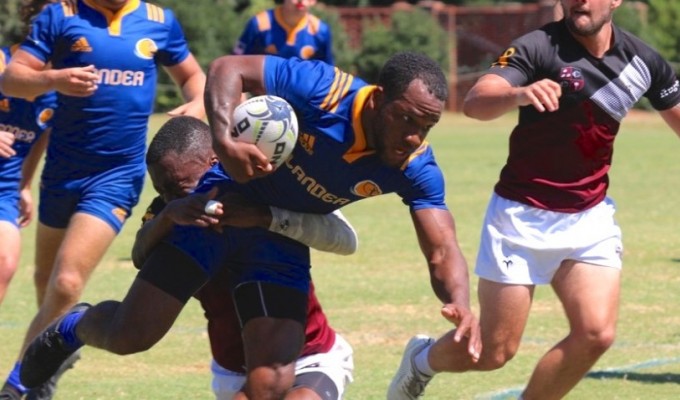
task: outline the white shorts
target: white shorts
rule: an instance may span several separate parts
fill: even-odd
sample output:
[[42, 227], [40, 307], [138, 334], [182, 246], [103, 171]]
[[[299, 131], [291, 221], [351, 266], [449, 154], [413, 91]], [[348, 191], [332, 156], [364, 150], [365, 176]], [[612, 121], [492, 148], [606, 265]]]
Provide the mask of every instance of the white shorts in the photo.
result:
[[[296, 363], [296, 376], [312, 372], [319, 372], [329, 377], [336, 386], [338, 394], [337, 400], [342, 399], [345, 388], [353, 379], [353, 349], [340, 335], [336, 333], [334, 346], [326, 353], [318, 353], [299, 358]], [[244, 374], [225, 369], [213, 360], [211, 364], [211, 370], [213, 375], [212, 384], [212, 389], [217, 400], [232, 400], [236, 393], [240, 391], [245, 383], [246, 378]]]
[[495, 282], [513, 284], [549, 284], [563, 260], [573, 260], [596, 265], [621, 269], [622, 265], [621, 257], [623, 249], [620, 229], [614, 220], [615, 204], [611, 199], [607, 198], [592, 208], [578, 213], [562, 213], [537, 208], [501, 197], [494, 193], [488, 206], [483, 225], [475, 272], [479, 277]]

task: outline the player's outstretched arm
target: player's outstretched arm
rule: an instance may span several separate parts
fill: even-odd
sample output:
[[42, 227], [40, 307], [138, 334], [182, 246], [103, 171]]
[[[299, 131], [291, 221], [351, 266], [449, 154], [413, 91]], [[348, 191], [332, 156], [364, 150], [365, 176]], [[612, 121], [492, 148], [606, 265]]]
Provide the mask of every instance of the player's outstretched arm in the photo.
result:
[[233, 111], [240, 102], [242, 92], [264, 93], [264, 79], [263, 75], [264, 61], [264, 56], [225, 56], [217, 59], [211, 63], [208, 71], [205, 92], [205, 100], [206, 114], [210, 125], [214, 151], [228, 174], [235, 180], [242, 183], [255, 178], [263, 176], [273, 171], [272, 167], [267, 158], [255, 145], [236, 141], [231, 138]]
[[494, 74], [486, 74], [479, 79], [466, 95], [463, 105], [463, 111], [466, 116], [481, 120], [492, 120], [520, 106], [532, 105], [540, 112], [557, 110], [559, 106], [559, 99], [561, 95], [561, 88], [558, 83], [548, 79], [542, 80], [523, 87], [514, 87], [502, 77]]
[[92, 95], [97, 89], [98, 76], [93, 65], [83, 67], [60, 69], [45, 69], [45, 63], [41, 61], [26, 51], [19, 49], [12, 57], [0, 80], [0, 90], [7, 96], [31, 99], [52, 90], [71, 96], [84, 97]]
[[469, 297], [469, 277], [467, 263], [458, 244], [453, 217], [448, 210], [433, 208], [415, 210], [411, 214], [421, 249], [427, 261], [431, 283], [434, 292], [443, 304], [442, 315], [457, 326], [454, 340], [459, 341], [468, 338], [468, 353], [474, 362], [478, 361], [481, 350], [481, 338], [478, 318], [471, 312]]

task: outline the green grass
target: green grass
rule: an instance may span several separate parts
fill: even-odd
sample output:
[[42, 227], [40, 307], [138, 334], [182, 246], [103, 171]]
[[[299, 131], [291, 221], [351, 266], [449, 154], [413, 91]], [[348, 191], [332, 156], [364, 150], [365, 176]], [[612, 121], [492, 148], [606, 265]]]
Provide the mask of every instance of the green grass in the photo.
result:
[[[618, 202], [618, 220], [623, 230], [625, 249], [622, 300], [616, 345], [593, 368], [604, 377], [584, 379], [567, 398], [574, 399], [675, 399], [680, 391], [680, 241], [680, 208], [677, 200], [680, 195], [680, 165], [677, 161], [680, 143], [657, 115], [633, 116], [625, 122], [617, 140], [609, 194]], [[345, 212], [360, 233], [359, 253], [344, 257], [314, 252], [313, 272], [318, 294], [332, 325], [353, 345], [355, 352], [355, 380], [345, 397], [350, 400], [384, 399], [385, 390], [400, 360], [404, 343], [415, 333], [439, 335], [451, 327], [439, 315], [439, 304], [430, 290], [426, 267], [413, 233], [407, 209], [394, 194], [347, 206]], [[63, 379], [56, 399], [210, 399], [207, 337], [201, 308], [192, 300], [171, 331], [153, 350], [133, 356], [119, 357], [87, 347], [81, 361]], [[475, 260], [480, 225], [489, 195], [507, 154], [507, 136], [514, 123], [513, 115], [485, 124], [454, 115], [447, 115], [429, 137], [447, 178], [448, 203], [456, 219], [459, 240], [471, 267]], [[500, 399], [503, 392], [523, 387], [538, 358], [567, 332], [561, 306], [548, 287], [538, 288], [536, 298], [518, 356], [504, 368], [495, 372], [439, 375], [428, 388], [425, 399]], [[36, 309], [31, 279], [34, 229], [33, 225], [26, 230], [22, 263], [0, 312], [0, 331], [5, 343], [0, 349], [0, 374], [6, 374], [13, 363], [24, 332]], [[135, 274], [128, 255], [145, 206], [152, 197], [152, 187], [147, 185], [139, 206], [93, 276], [83, 299], [90, 302], [122, 298]], [[157, 129], [160, 119], [153, 119], [151, 133]], [[476, 280], [472, 277], [471, 290], [475, 292]]]

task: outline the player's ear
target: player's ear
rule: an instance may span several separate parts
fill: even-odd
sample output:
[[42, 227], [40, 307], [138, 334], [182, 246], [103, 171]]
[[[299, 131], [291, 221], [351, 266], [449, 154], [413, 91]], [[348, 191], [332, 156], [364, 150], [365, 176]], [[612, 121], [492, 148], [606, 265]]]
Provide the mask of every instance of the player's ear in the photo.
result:
[[376, 88], [371, 94], [374, 105], [377, 108], [381, 107], [384, 103], [385, 101], [385, 97], [384, 90], [381, 86], [376, 86]]
[[209, 160], [209, 165], [212, 166], [216, 165], [219, 161], [218, 157], [216, 155], [212, 155]]

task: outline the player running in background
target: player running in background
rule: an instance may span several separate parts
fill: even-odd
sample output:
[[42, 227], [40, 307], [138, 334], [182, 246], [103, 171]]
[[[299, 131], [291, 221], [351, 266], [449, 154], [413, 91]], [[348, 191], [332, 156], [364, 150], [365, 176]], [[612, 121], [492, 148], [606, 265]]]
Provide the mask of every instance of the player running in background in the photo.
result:
[[[58, 92], [59, 110], [55, 116], [41, 181], [35, 279], [39, 309], [27, 330], [21, 351], [43, 329], [77, 302], [88, 279], [137, 203], [146, 176], [144, 160], [148, 117], [152, 113], [156, 88], [157, 65], [162, 65], [181, 89], [187, 103], [172, 111], [172, 115], [184, 114], [202, 117], [205, 76], [189, 49], [179, 23], [171, 11], [139, 0], [68, 0], [49, 5], [33, 20], [30, 33], [8, 65], [3, 77], [1, 88], [7, 95], [28, 98], [53, 90]], [[20, 393], [26, 390], [19, 383], [19, 367], [18, 363], [8, 379]]]
[[[267, 56], [226, 56], [213, 61], [206, 86], [206, 105], [213, 135], [213, 147], [221, 162], [205, 174], [199, 192], [217, 188], [221, 194], [237, 192], [251, 201], [307, 213], [326, 214], [352, 202], [387, 193], [397, 193], [408, 208], [430, 276], [433, 291], [444, 305], [444, 316], [459, 327], [449, 345], [464, 347], [470, 359], [476, 359], [480, 350], [478, 323], [469, 306], [469, 279], [467, 265], [457, 242], [454, 220], [445, 203], [444, 179], [425, 136], [441, 117], [448, 94], [448, 85], [439, 64], [422, 54], [409, 52], [393, 55], [384, 65], [376, 87], [323, 62]], [[165, 335], [189, 298], [223, 267], [233, 272], [232, 290], [241, 323], [247, 375], [244, 393], [251, 398], [282, 398], [293, 385], [295, 363], [303, 346], [310, 278], [309, 247], [263, 229], [226, 227], [221, 233], [207, 228], [179, 226], [148, 258], [123, 301], [105, 301], [94, 306], [78, 305], [35, 338], [24, 355], [21, 375], [27, 384], [40, 385], [72, 353], [85, 344], [122, 355], [147, 350]], [[296, 111], [302, 138], [285, 164], [275, 170], [255, 145], [234, 141], [230, 135], [233, 111], [243, 92], [265, 93], [285, 98]]]
[[[457, 372], [469, 370], [493, 370], [501, 367], [516, 354], [528, 317], [536, 285], [551, 285], [562, 305], [569, 324], [569, 333], [540, 359], [520, 398], [524, 400], [561, 399], [571, 390], [614, 342], [619, 304], [622, 244], [620, 229], [614, 220], [615, 204], [607, 195], [614, 142], [622, 120], [635, 103], [644, 96], [676, 133], [680, 135], [680, 87], [675, 71], [657, 52], [637, 38], [612, 24], [612, 16], [623, 0], [560, 0], [565, 17], [516, 39], [485, 75], [475, 84], [466, 97], [463, 109], [466, 115], [481, 120], [491, 120], [519, 107], [519, 122], [510, 135], [509, 155], [487, 209], [475, 272], [479, 276], [480, 322], [484, 349], [478, 363], [471, 364], [463, 351], [450, 355]], [[449, 371], [434, 356], [445, 337], [435, 343], [429, 338], [413, 339], [407, 348], [402, 366], [394, 380], [388, 398], [392, 400], [417, 398], [434, 372]]]
[[[143, 226], [138, 232], [133, 251], [133, 262], [140, 268], [152, 250], [178, 225], [196, 224], [203, 226], [219, 223], [244, 227], [259, 227], [272, 230], [322, 250], [346, 254], [354, 253], [357, 246], [356, 233], [338, 211], [328, 215], [294, 213], [252, 202], [240, 201], [235, 197], [221, 199], [223, 206], [218, 216], [207, 215], [204, 210], [206, 195], [189, 196], [202, 175], [218, 161], [212, 149], [209, 127], [202, 121], [189, 117], [176, 117], [165, 123], [151, 141], [147, 154], [147, 164], [152, 182], [159, 195], [152, 201], [143, 219]], [[353, 362], [351, 346], [331, 328], [311, 287], [309, 295], [304, 347], [296, 364], [296, 377], [289, 398], [315, 400], [334, 400], [341, 399], [347, 385], [352, 379]], [[223, 269], [194, 295], [201, 303], [208, 321], [208, 331], [213, 359], [211, 367], [213, 378], [212, 387], [217, 400], [232, 400], [245, 384], [245, 363], [241, 329], [230, 291], [232, 274], [228, 269]]]
[[[0, 93], [0, 244], [0, 305], [4, 298], [9, 284], [18, 266], [21, 248], [20, 228], [26, 227], [33, 220], [34, 206], [31, 191], [31, 185], [33, 176], [47, 143], [49, 132], [56, 107], [56, 96], [53, 91], [36, 98], [32, 101], [19, 98], [7, 97]], [[0, 76], [11, 57], [11, 47], [1, 47], [0, 52]]]
[[317, 59], [332, 65], [334, 61], [332, 49], [332, 36], [330, 28], [327, 23], [310, 13], [309, 9], [316, 4], [316, 0], [276, 0], [277, 7], [259, 13], [248, 21], [247, 25], [233, 50], [233, 54], [239, 55], [250, 54], [271, 54], [286, 58], [297, 57], [303, 59]]

